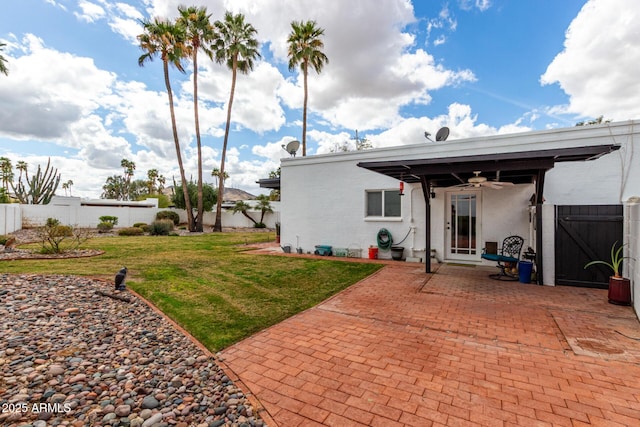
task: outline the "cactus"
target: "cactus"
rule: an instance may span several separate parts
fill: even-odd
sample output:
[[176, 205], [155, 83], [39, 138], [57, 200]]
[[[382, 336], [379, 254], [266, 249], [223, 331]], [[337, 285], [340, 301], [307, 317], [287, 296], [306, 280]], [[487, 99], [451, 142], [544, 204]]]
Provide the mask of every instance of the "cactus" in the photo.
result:
[[54, 195], [60, 181], [60, 175], [57, 169], [50, 166], [50, 158], [43, 173], [39, 164], [36, 173], [30, 178], [27, 171], [25, 171], [25, 177], [26, 185], [23, 183], [21, 174], [18, 181], [17, 186], [11, 185], [14, 192], [20, 203], [27, 204], [48, 204]]

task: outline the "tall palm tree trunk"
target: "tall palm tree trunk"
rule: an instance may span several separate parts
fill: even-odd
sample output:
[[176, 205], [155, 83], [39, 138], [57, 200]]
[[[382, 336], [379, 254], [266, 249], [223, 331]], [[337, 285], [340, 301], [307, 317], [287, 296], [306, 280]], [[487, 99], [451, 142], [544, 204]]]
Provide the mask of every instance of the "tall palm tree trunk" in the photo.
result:
[[183, 165], [175, 117], [173, 97], [169, 78], [168, 63], [167, 61], [163, 61], [164, 76], [168, 95], [173, 135], [177, 158], [181, 177], [183, 193], [185, 201], [185, 205], [187, 217], [187, 221], [189, 225], [189, 230], [193, 232], [193, 214], [188, 191], [186, 178]]
[[306, 62], [303, 68], [304, 80], [304, 93], [303, 116], [303, 121], [302, 144], [302, 155], [306, 157], [306, 146], [307, 114], [308, 92], [307, 78], [308, 76], [307, 67]]
[[198, 195], [197, 200], [197, 220], [195, 224], [195, 232], [203, 232], [203, 217], [204, 213], [203, 200], [202, 159], [201, 141], [199, 123], [198, 100], [198, 94], [197, 73], [198, 69], [197, 58], [197, 48], [196, 48], [193, 55], [194, 77], [194, 104], [195, 126], [197, 146], [198, 177], [197, 182], [197, 191]]
[[221, 159], [219, 184], [217, 201], [215, 222], [213, 231], [222, 232], [221, 213], [224, 191], [224, 181], [226, 153], [229, 133], [232, 107], [236, 82], [237, 68], [236, 63], [238, 58], [234, 58], [234, 65], [232, 71], [232, 82], [227, 114], [227, 120], [225, 130], [225, 134]]

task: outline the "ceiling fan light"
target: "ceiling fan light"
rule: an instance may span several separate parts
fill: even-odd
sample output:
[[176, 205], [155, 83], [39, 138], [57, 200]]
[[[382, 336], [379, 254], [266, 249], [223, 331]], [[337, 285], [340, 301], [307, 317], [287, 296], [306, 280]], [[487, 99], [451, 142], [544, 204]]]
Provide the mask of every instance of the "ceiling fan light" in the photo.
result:
[[487, 181], [487, 179], [486, 177], [478, 176], [473, 176], [475, 177], [470, 177], [468, 180], [469, 183], [476, 185], [480, 185], [485, 182]]

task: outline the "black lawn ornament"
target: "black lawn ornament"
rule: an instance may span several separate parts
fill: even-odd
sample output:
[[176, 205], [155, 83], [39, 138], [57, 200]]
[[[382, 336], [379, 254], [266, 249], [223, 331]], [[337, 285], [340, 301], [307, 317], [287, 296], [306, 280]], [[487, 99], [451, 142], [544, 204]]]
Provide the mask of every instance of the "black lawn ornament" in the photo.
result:
[[115, 279], [115, 290], [120, 291], [122, 291], [127, 290], [126, 289], [125, 279], [127, 274], [127, 269], [128, 268], [124, 267], [116, 274]]

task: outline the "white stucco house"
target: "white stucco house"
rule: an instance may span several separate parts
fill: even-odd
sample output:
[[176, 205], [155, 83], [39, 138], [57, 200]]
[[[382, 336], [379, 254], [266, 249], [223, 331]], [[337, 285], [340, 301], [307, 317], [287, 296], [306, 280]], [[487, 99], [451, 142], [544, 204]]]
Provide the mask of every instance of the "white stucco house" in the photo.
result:
[[[565, 277], [566, 285], [598, 286], [598, 273], [581, 268], [596, 255], [609, 255], [611, 239], [624, 241], [626, 254], [637, 256], [639, 247], [640, 145], [640, 121], [626, 121], [607, 124], [434, 142], [377, 149], [282, 159], [279, 185], [281, 190], [281, 242], [305, 252], [313, 252], [316, 245], [361, 249], [362, 256], [367, 257], [369, 247], [378, 243], [379, 231], [384, 228], [391, 233], [394, 244], [404, 247], [403, 260], [425, 263], [425, 270], [430, 272], [429, 253], [439, 261], [483, 265], [494, 265], [480, 257], [487, 242], [501, 242], [507, 236], [518, 235], [524, 238], [524, 250], [529, 247], [535, 252], [539, 284], [555, 285], [566, 275], [565, 266], [569, 259], [580, 267], [582, 277]], [[640, 270], [632, 259], [624, 265], [626, 275], [632, 275], [636, 284], [640, 283]], [[592, 246], [578, 257], [574, 244]], [[557, 239], [562, 232], [575, 241], [568, 245]], [[379, 251], [379, 258], [391, 258], [390, 252]], [[402, 181], [403, 195], [399, 195]]]

